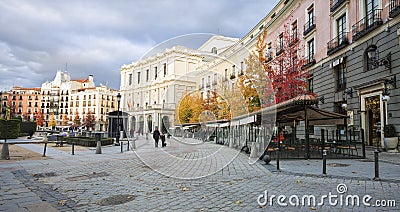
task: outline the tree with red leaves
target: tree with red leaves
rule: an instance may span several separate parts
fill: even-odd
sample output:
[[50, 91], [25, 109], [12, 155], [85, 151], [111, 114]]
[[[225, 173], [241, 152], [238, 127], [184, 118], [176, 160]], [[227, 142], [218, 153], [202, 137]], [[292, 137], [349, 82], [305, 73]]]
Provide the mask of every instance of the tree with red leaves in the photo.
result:
[[37, 113], [36, 111], [35, 117], [36, 125], [39, 126], [43, 126], [44, 124], [44, 117], [40, 109], [39, 109]]
[[84, 121], [84, 125], [90, 130], [94, 128], [93, 127], [95, 126], [95, 117], [90, 110], [89, 110], [86, 116]]
[[[297, 32], [290, 32], [288, 24], [284, 24], [284, 30], [279, 36], [279, 42], [276, 46], [277, 56], [272, 59], [271, 64], [272, 71], [268, 73], [273, 85], [275, 92], [275, 102], [279, 103], [307, 93], [307, 80], [310, 75], [307, 71], [302, 69], [303, 63], [303, 58], [302, 53], [303, 45], [300, 41]], [[272, 52], [268, 52], [269, 54]]]

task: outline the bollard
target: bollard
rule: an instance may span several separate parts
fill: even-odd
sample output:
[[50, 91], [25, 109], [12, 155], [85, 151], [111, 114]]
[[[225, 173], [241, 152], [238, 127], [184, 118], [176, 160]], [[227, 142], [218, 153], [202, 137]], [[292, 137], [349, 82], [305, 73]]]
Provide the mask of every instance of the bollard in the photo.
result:
[[134, 138], [132, 142], [132, 148], [131, 149], [135, 150], [136, 149], [136, 145], [135, 142], [136, 144], [136, 139]]
[[127, 150], [125, 151], [129, 151], [129, 143], [130, 143], [128, 139], [127, 144]]
[[379, 175], [379, 157], [378, 153], [379, 155], [379, 150], [376, 149], [374, 152], [375, 168], [375, 178], [374, 176], [373, 180], [378, 181], [380, 180]]
[[97, 141], [96, 146], [96, 154], [102, 154], [101, 147], [101, 134], [99, 133], [95, 133], [95, 140]]
[[9, 154], [9, 150], [8, 143], [4, 142], [2, 148], [1, 155], [1, 159], [4, 160], [9, 160], [10, 158]]
[[75, 144], [76, 143], [72, 142], [72, 155], [74, 155], [74, 148]]
[[324, 175], [328, 174], [326, 172], [326, 164], [327, 150], [323, 150], [323, 175]]
[[280, 160], [280, 142], [278, 142], [278, 148], [277, 155], [277, 159], [276, 164], [277, 162], [276, 166], [277, 164], [277, 171], [280, 171], [280, 162], [279, 164]]
[[123, 152], [123, 143], [124, 142], [120, 141], [121, 153]]
[[43, 156], [41, 157], [46, 157], [46, 154], [47, 142], [45, 142]]

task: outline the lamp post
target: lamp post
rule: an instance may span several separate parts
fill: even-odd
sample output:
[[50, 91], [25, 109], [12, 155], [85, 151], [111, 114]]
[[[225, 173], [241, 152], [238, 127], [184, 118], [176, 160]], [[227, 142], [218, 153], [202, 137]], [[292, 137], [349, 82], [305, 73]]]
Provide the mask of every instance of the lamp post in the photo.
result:
[[119, 136], [120, 132], [120, 120], [119, 116], [120, 110], [120, 104], [121, 96], [119, 92], [117, 95], [117, 102], [118, 106], [117, 115], [117, 132], [116, 141], [115, 145], [118, 146], [120, 145], [119, 139], [120, 135]]
[[[1, 152], [1, 159], [9, 160], [10, 159], [9, 154], [9, 150], [7, 142], [8, 130], [8, 107], [7, 105], [5, 112], [4, 110], [5, 118], [4, 116], [5, 122], [5, 132], [4, 141]], [[0, 98], [2, 98], [2, 96], [0, 93]]]

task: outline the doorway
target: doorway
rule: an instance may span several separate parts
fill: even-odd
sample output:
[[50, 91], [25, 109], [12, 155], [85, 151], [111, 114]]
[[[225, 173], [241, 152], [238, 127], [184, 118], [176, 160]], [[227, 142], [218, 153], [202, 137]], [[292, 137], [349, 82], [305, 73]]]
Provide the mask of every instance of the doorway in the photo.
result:
[[367, 128], [366, 128], [368, 137], [367, 144], [371, 146], [378, 146], [380, 145], [381, 135], [381, 114], [380, 101], [380, 97], [378, 94], [377, 96], [373, 96], [365, 98], [365, 104], [366, 118]]

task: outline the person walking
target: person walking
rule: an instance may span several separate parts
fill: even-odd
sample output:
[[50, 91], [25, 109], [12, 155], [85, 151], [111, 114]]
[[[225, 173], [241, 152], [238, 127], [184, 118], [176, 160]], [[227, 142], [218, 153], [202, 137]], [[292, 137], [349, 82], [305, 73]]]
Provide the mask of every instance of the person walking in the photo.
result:
[[160, 138], [160, 133], [157, 126], [156, 128], [155, 126], [155, 129], [153, 133], [153, 138], [155, 141], [155, 147], [158, 147], [158, 143]]
[[162, 143], [162, 147], [166, 147], [166, 138], [164, 133], [163, 132], [160, 136]]

